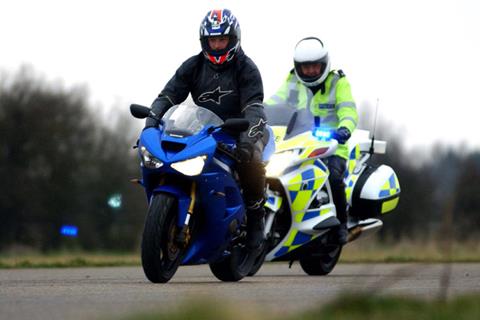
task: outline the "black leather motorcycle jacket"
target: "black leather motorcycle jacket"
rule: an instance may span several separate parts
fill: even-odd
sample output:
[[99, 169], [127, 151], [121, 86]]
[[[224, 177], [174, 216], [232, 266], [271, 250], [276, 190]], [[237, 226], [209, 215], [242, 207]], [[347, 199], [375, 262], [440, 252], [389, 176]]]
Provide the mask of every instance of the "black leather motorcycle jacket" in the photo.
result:
[[[250, 123], [250, 129], [240, 136], [240, 141], [254, 143], [263, 136], [266, 119], [263, 109], [263, 86], [260, 73], [254, 62], [239, 49], [236, 58], [226, 65], [217, 66], [206, 60], [202, 53], [187, 59], [177, 70], [175, 74], [168, 82], [152, 105], [152, 111], [158, 114], [163, 114], [169, 107], [184, 102], [190, 93], [196, 105], [209, 109], [224, 120], [231, 118], [247, 118]], [[147, 120], [147, 126], [155, 124]]]

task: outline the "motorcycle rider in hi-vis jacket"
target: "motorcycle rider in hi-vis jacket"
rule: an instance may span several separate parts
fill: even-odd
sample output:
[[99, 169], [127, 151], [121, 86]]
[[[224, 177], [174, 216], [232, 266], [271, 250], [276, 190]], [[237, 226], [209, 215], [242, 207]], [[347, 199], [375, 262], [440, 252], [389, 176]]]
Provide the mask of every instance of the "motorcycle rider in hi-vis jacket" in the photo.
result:
[[[247, 210], [247, 247], [252, 250], [259, 249], [264, 239], [264, 206], [265, 170], [262, 161], [262, 155], [265, 144], [265, 129], [266, 119], [263, 108], [263, 86], [260, 72], [254, 63], [243, 51], [240, 45], [241, 35], [239, 22], [233, 14], [227, 9], [209, 11], [201, 22], [199, 33], [202, 52], [187, 59], [178, 69], [152, 104], [151, 109], [156, 115], [163, 115], [171, 106], [183, 103], [190, 93], [196, 105], [206, 108], [212, 111], [224, 120], [231, 118], [244, 118], [250, 121], [250, 126], [248, 130], [240, 134], [237, 141], [236, 155], [240, 160], [236, 168], [240, 181]], [[149, 117], [146, 121], [146, 127], [159, 126], [159, 122]]]
[[333, 199], [337, 212], [337, 217], [341, 223], [336, 232], [336, 237], [339, 244], [346, 244], [348, 235], [347, 224], [347, 204], [345, 190], [344, 178], [348, 156], [348, 147], [346, 143], [357, 125], [358, 117], [355, 103], [351, 91], [349, 83], [341, 70], [335, 71], [330, 71], [330, 59], [326, 48], [320, 39], [313, 37], [307, 37], [297, 43], [294, 53], [294, 68], [289, 74], [286, 80], [280, 88], [266, 103], [267, 107], [271, 107], [277, 104], [287, 104], [293, 108], [302, 109], [308, 108], [314, 116], [319, 118], [320, 129], [334, 132], [333, 136], [339, 143], [336, 153], [326, 159], [330, 173], [329, 178], [332, 190]]

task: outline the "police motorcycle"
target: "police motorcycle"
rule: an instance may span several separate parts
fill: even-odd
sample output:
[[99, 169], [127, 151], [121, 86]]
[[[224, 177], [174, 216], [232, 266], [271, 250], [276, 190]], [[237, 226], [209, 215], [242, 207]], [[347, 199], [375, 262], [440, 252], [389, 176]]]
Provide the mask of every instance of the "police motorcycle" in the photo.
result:
[[[199, 106], [182, 104], [171, 107], [161, 119], [146, 107], [134, 104], [129, 107], [133, 116], [140, 119], [150, 117], [160, 120], [160, 126], [143, 130], [136, 145], [141, 162], [142, 179], [136, 181], [144, 187], [149, 205], [142, 236], [141, 257], [144, 274], [153, 283], [166, 283], [172, 278], [180, 265], [204, 264], [208, 263], [213, 274], [222, 281], [238, 281], [249, 273], [259, 252], [251, 252], [246, 249], [246, 211], [234, 168], [237, 160], [234, 153], [235, 141], [232, 135], [247, 130], [249, 123], [246, 119], [229, 119], [224, 121], [212, 112]], [[273, 154], [273, 148], [265, 148]]]
[[[298, 260], [302, 269], [309, 275], [326, 275], [333, 270], [341, 254], [342, 246], [334, 242], [331, 230], [339, 225], [328, 179], [329, 171], [323, 159], [335, 153], [338, 143], [331, 132], [322, 130], [319, 120], [306, 109], [298, 110], [283, 106], [265, 107], [268, 121], [275, 135], [276, 149], [266, 167], [267, 184], [266, 221], [265, 236], [267, 240], [262, 255], [257, 260], [249, 274], [253, 275], [261, 268], [263, 258], [267, 261], [288, 261], [292, 263]], [[369, 131], [356, 129], [349, 141], [349, 157], [345, 179], [347, 200], [349, 207], [349, 219], [347, 225], [349, 232], [348, 242], [378, 231], [382, 226], [381, 215], [392, 211], [398, 205], [400, 190], [399, 181], [393, 169], [386, 165], [372, 166], [368, 161], [372, 155], [386, 153], [386, 142], [369, 139]]]

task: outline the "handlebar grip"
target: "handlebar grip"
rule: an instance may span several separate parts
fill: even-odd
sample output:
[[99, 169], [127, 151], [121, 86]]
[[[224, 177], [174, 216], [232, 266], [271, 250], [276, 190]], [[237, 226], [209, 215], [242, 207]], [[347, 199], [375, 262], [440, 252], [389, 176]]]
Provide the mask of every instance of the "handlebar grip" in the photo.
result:
[[235, 150], [231, 150], [226, 144], [222, 143], [218, 143], [217, 145], [217, 149], [224, 154], [228, 155], [230, 157], [236, 161], [236, 162], [240, 162], [239, 158], [237, 156], [234, 151]]

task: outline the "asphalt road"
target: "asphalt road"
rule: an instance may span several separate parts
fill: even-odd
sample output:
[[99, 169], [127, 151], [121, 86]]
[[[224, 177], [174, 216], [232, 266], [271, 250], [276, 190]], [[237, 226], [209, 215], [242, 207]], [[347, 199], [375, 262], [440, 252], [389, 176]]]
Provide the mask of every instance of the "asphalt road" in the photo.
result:
[[339, 264], [330, 275], [323, 277], [312, 277], [304, 274], [297, 262], [289, 269], [287, 263], [270, 263], [264, 265], [255, 277], [246, 278], [237, 283], [222, 283], [213, 276], [207, 266], [196, 266], [182, 267], [168, 284], [153, 284], [147, 281], [140, 267], [45, 269], [0, 270], [0, 319], [109, 319], [141, 311], [156, 310], [169, 310], [185, 304], [193, 298], [208, 298], [220, 302], [237, 302], [252, 308], [265, 309], [270, 312], [278, 313], [299, 311], [328, 301], [340, 293], [347, 291], [359, 291], [419, 296], [426, 298], [434, 298], [440, 294], [446, 278], [442, 276], [450, 268], [447, 293], [449, 297], [468, 292], [480, 292], [480, 263], [443, 265], [437, 264]]

